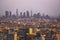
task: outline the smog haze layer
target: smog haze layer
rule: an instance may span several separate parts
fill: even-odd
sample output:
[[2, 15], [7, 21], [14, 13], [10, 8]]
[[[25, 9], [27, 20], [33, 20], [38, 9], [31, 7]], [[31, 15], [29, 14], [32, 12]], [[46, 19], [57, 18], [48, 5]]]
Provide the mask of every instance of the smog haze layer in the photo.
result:
[[29, 13], [32, 9], [33, 13], [33, 14], [39, 12], [42, 14], [44, 13], [45, 15], [48, 14], [50, 16], [59, 16], [60, 12], [60, 0], [0, 0], [0, 16], [4, 15], [6, 10], [11, 11], [12, 11], [12, 14], [16, 14], [16, 10], [17, 8], [20, 14], [20, 12], [24, 12], [28, 10], [29, 10]]

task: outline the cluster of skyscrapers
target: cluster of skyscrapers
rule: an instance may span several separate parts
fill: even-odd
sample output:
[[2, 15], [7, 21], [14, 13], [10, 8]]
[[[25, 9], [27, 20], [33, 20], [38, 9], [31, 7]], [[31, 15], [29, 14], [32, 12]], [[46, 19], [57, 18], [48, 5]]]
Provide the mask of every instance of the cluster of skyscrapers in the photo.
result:
[[44, 18], [49, 17], [48, 15], [44, 15], [44, 14], [41, 16], [40, 12], [36, 13], [37, 14], [33, 13], [31, 12], [33, 11], [29, 12], [28, 10], [25, 12], [20, 12], [19, 14], [18, 9], [16, 9], [16, 15], [14, 14], [13, 16], [11, 11], [5, 11], [5, 17], [14, 17], [12, 18], [17, 17], [24, 18], [28, 18], [32, 17], [39, 18], [46, 17]]

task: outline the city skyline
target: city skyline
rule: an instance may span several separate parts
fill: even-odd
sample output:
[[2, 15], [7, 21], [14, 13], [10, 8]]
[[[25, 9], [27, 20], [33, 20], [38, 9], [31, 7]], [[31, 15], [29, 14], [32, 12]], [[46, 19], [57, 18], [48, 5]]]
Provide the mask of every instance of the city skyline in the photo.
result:
[[13, 14], [16, 14], [16, 9], [18, 9], [18, 13], [23, 12], [27, 11], [25, 10], [31, 11], [32, 9], [33, 14], [39, 12], [42, 14], [44, 13], [46, 15], [47, 14], [51, 16], [59, 16], [60, 12], [60, 3], [59, 5], [60, 1], [60, 0], [0, 0], [0, 17], [2, 14], [3, 16], [6, 10], [12, 11]]
[[[14, 17], [15, 18], [15, 17], [18, 17], [18, 18], [20, 17], [20, 18], [30, 18], [30, 17], [41, 18], [43, 17], [43, 18], [46, 18], [46, 17], [49, 18], [50, 16], [48, 14], [45, 15], [45, 14], [41, 14], [40, 12], [33, 14], [32, 11], [30, 12], [28, 10], [26, 12], [20, 12], [20, 13], [18, 13], [18, 9], [16, 9], [16, 14], [12, 14], [12, 11], [8, 11], [6, 9], [4, 17], [8, 18], [8, 17]], [[14, 16], [16, 16], [14, 17]], [[3, 16], [2, 17], [3, 17]]]

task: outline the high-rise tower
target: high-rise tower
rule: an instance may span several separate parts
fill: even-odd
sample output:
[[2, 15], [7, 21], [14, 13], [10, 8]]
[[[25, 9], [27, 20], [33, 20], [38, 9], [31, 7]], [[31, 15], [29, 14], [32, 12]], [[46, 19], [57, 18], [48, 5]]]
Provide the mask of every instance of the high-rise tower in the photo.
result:
[[12, 16], [12, 12], [10, 10], [10, 18]]
[[9, 12], [7, 11], [5, 11], [5, 16], [8, 17], [9, 17]]
[[16, 9], [16, 17], [18, 17], [18, 9]]
[[32, 9], [31, 11], [31, 18], [32, 16]]
[[24, 11], [23, 16], [24, 19], [26, 16]]
[[29, 17], [29, 11], [27, 11], [27, 17]]
[[20, 18], [22, 18], [22, 12], [20, 12]]

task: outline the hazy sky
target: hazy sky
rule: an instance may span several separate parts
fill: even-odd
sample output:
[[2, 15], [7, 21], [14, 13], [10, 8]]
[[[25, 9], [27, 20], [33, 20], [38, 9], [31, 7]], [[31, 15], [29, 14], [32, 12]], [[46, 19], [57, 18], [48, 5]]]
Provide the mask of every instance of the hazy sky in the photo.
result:
[[46, 13], [44, 14], [48, 14], [52, 16], [58, 16], [60, 12], [60, 0], [0, 0], [0, 17], [3, 13], [4, 15], [5, 10], [8, 10], [13, 11], [11, 12], [15, 14], [16, 9], [18, 8], [19, 12], [23, 12], [27, 10], [31, 11], [32, 9], [33, 13], [35, 13], [40, 12], [41, 14]]

